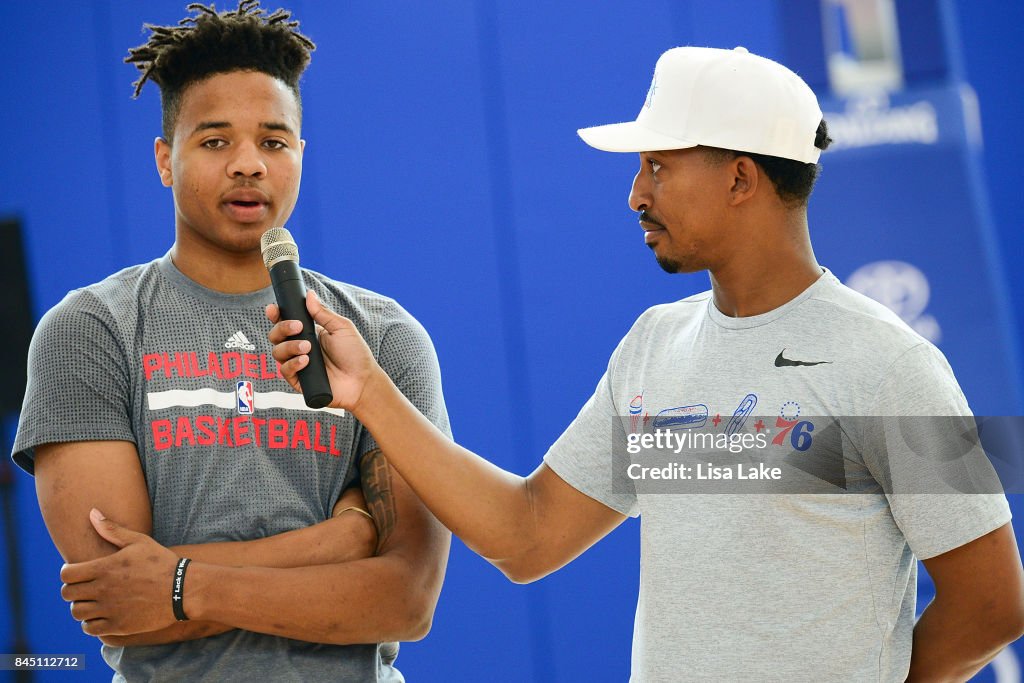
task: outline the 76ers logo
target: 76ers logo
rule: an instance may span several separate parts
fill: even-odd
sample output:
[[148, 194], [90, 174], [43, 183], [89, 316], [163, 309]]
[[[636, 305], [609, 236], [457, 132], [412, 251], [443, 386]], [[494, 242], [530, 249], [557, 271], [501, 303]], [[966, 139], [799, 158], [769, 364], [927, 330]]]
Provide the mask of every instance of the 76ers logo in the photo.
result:
[[238, 381], [236, 386], [237, 406], [238, 414], [249, 415], [253, 414], [255, 409], [254, 400], [253, 382], [245, 380], [246, 381]]

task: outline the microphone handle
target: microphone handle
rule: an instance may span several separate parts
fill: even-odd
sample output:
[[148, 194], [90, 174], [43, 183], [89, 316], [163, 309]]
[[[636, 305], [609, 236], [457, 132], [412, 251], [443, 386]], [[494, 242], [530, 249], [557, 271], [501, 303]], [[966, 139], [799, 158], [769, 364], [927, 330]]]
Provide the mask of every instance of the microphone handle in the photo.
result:
[[314, 323], [306, 307], [305, 300], [306, 290], [299, 266], [295, 261], [282, 261], [270, 267], [270, 275], [282, 320], [299, 320], [303, 326], [302, 331], [288, 339], [303, 339], [310, 342], [309, 363], [298, 374], [305, 403], [311, 408], [321, 408], [330, 404], [333, 396], [326, 373], [324, 361]]

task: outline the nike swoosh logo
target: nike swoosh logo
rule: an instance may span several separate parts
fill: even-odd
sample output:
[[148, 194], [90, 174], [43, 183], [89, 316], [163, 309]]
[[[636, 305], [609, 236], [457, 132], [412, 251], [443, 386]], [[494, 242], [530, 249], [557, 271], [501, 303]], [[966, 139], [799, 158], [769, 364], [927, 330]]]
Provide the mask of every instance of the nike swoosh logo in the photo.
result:
[[783, 349], [775, 359], [774, 364], [777, 367], [813, 366], [821, 364], [831, 364], [831, 361], [824, 361], [810, 362], [788, 359], [783, 356], [785, 349]]

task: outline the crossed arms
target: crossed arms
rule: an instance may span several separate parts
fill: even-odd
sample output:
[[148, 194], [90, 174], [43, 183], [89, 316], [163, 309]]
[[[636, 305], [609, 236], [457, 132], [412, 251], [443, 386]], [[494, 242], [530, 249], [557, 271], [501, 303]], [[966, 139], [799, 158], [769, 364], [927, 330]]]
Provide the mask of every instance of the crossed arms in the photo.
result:
[[[44, 445], [36, 448], [36, 488], [42, 514], [57, 548], [67, 563], [62, 571], [62, 595], [72, 603], [72, 615], [83, 622], [83, 630], [111, 645], [152, 645], [205, 637], [236, 628], [315, 642], [341, 644], [418, 640], [428, 633], [444, 575], [450, 538], [377, 450], [363, 457], [363, 489], [378, 528], [365, 517], [352, 511], [305, 528], [254, 541], [214, 543], [165, 548], [146, 536], [152, 530], [152, 512], [135, 445], [125, 441], [93, 441]], [[192, 557], [184, 595], [189, 622], [175, 622], [169, 598], [174, 561], [180, 556]], [[340, 499], [334, 510], [360, 504], [361, 495], [353, 489]], [[108, 521], [90, 522], [90, 508], [102, 510]]]

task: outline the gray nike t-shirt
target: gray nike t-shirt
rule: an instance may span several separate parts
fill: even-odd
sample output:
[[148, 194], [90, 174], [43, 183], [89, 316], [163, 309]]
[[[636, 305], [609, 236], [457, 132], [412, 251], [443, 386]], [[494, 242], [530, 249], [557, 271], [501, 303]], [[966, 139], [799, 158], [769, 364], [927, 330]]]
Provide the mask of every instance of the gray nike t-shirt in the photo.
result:
[[[641, 517], [641, 576], [633, 639], [632, 680], [639, 683], [718, 680], [801, 681], [903, 681], [909, 666], [915, 602], [917, 561], [951, 550], [1007, 523], [1011, 515], [1004, 495], [963, 494], [918, 482], [903, 461], [917, 456], [884, 443], [874, 421], [846, 421], [847, 431], [814, 429], [811, 416], [969, 416], [966, 402], [943, 355], [882, 306], [851, 290], [827, 272], [796, 299], [763, 315], [733, 319], [716, 310], [709, 292], [647, 310], [619, 344], [593, 396], [545, 456], [545, 462], [572, 487], [622, 513]], [[807, 471], [821, 453], [814, 448], [829, 434], [842, 441], [840, 467], [848, 493], [794, 492], [764, 493], [787, 482], [754, 482], [761, 487], [744, 494], [743, 481], [707, 481], [657, 480], [622, 477], [625, 461], [638, 476], [647, 453], [619, 457], [631, 434], [653, 433], [658, 428], [676, 438], [744, 436], [765, 439], [760, 454], [784, 453]], [[695, 460], [685, 452], [675, 459], [694, 470]], [[739, 453], [729, 467], [754, 463]], [[658, 472], [674, 477], [679, 469]]]
[[[36, 447], [45, 443], [96, 440], [125, 440], [136, 444], [152, 507], [154, 539], [165, 545], [252, 540], [325, 521], [341, 493], [358, 476], [357, 459], [377, 446], [373, 438], [348, 412], [333, 409], [311, 410], [280, 375], [266, 335], [270, 327], [263, 308], [275, 300], [272, 288], [234, 296], [207, 289], [186, 278], [167, 257], [122, 271], [97, 284], [73, 292], [43, 317], [34, 335], [29, 357], [29, 382], [14, 447], [14, 461], [32, 474]], [[392, 665], [398, 649], [393, 645], [324, 645], [236, 630], [204, 639], [152, 647], [103, 648], [103, 657], [117, 673], [114, 680], [145, 681], [402, 681], [402, 676]], [[353, 321], [383, 368], [418, 409], [445, 433], [450, 433], [435, 352], [425, 330], [393, 300], [304, 269], [305, 284], [330, 308]]]

